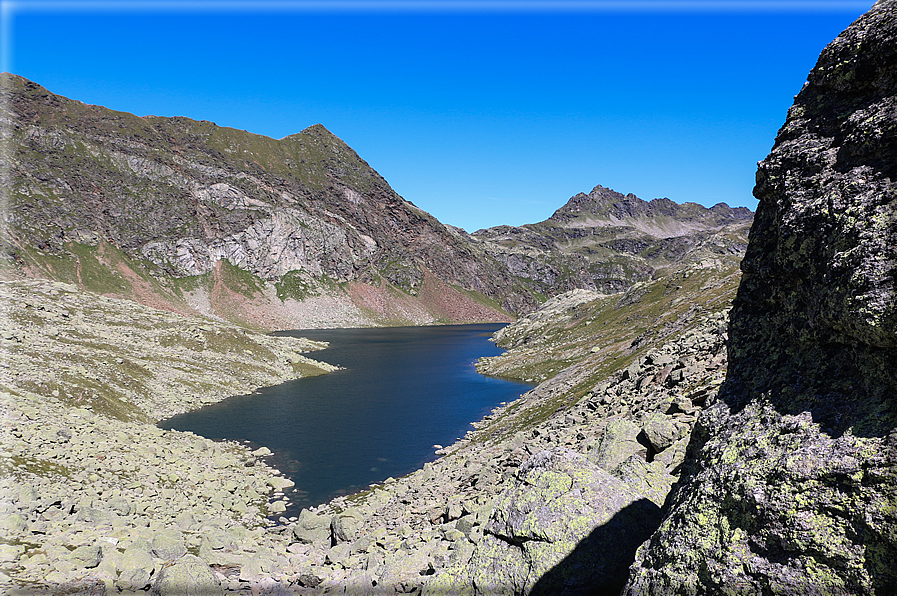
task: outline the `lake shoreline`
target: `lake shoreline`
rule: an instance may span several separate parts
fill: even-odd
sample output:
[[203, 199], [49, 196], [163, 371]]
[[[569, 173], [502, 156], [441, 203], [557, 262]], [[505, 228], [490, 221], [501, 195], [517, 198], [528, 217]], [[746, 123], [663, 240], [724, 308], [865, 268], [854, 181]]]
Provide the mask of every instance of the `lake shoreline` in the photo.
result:
[[[295, 539], [295, 523], [284, 517], [293, 483], [268, 463], [269, 449], [251, 449], [235, 441], [213, 441], [188, 432], [162, 430], [157, 421], [191, 405], [198, 408], [305, 373], [320, 374], [337, 368], [308, 359], [296, 350], [320, 349], [320, 344], [245, 332], [226, 324], [163, 313], [129, 302], [87, 294], [68, 284], [36, 280], [3, 283], [5, 317], [10, 323], [3, 339], [7, 369], [19, 371], [6, 380], [0, 400], [3, 416], [0, 492], [0, 586], [9, 593], [40, 594], [61, 589], [89, 593], [160, 589], [182, 565], [191, 565], [221, 592], [249, 593], [266, 584], [301, 590], [326, 579], [326, 549]], [[128, 410], [137, 420], [121, 420], [106, 415], [116, 396], [94, 394], [77, 402], [78, 382], [46, 391], [46, 378], [70, 379], [74, 368], [82, 381], [108, 380], [96, 370], [40, 360], [58, 340], [70, 341], [80, 356], [96, 353], [99, 361], [133, 361], [138, 352], [145, 367], [154, 354], [183, 364], [157, 373], [168, 383], [164, 390], [142, 401], [132, 387], [130, 399], [138, 402], [141, 411]], [[218, 383], [216, 391], [199, 395], [180, 389], [197, 383], [196, 357], [205, 361], [214, 356], [205, 337], [218, 336], [233, 332], [240, 345], [218, 359], [238, 365], [209, 370]], [[122, 335], [100, 312], [117, 312], [135, 325], [144, 320], [155, 326], [160, 316], [166, 332], [142, 344]], [[229, 377], [246, 358], [264, 350], [273, 356], [274, 370], [241, 369]], [[178, 337], [194, 349], [189, 353], [162, 354], [177, 347], [165, 338]], [[319, 515], [334, 509], [328, 500], [309, 511]]]
[[300, 508], [316, 506], [348, 492], [357, 492], [384, 479], [408, 474], [434, 460], [434, 445], [446, 445], [463, 436], [480, 419], [500, 403], [514, 400], [533, 385], [487, 377], [477, 372], [475, 364], [482, 358], [499, 355], [504, 352], [488, 340], [503, 324], [282, 331], [281, 337], [310, 339], [329, 344], [318, 356], [341, 366], [340, 372], [262, 388], [249, 395], [238, 396], [160, 422], [160, 428], [190, 431], [214, 439], [224, 438], [269, 448], [276, 453], [267, 460], [296, 483], [294, 505], [288, 508], [288, 517], [298, 515]]
[[[144, 592], [148, 588], [161, 595], [183, 593], [185, 583], [208, 594], [309, 594], [417, 591], [422, 594], [471, 593], [474, 572], [509, 559], [496, 527], [520, 487], [532, 486], [527, 474], [559, 472], [541, 468], [575, 461], [575, 468], [607, 479], [597, 465], [627, 476], [608, 481], [626, 494], [645, 494], [659, 506], [673, 482], [698, 410], [712, 403], [725, 372], [725, 311], [693, 320], [688, 335], [651, 349], [652, 359], [639, 358], [560, 410], [557, 399], [594, 375], [588, 364], [573, 366], [488, 415], [421, 469], [303, 511], [294, 522], [285, 517], [270, 520], [290, 483], [264, 462], [265, 451], [252, 453], [245, 445], [215, 442], [189, 433], [160, 430], [148, 420], [122, 421], [96, 412], [25, 388], [22, 376], [8, 382], [0, 406], [4, 409], [2, 497], [4, 523], [0, 529], [0, 587], [12, 594]], [[108, 325], [111, 308], [121, 308], [131, 322], [150, 317], [165, 337], [196, 337], [196, 321], [166, 322], [169, 315], [120, 301], [99, 300], [63, 284], [4, 284], [4, 291], [32, 293], [30, 312], [11, 313], [13, 300], [2, 301], [18, 328], [6, 336], [5, 358], [35, 358], [47, 352], [27, 348], [79, 334], [78, 352], [112, 349], [113, 330], [96, 327], [95, 310]], [[272, 352], [271, 341], [292, 353], [300, 345], [285, 338], [237, 334], [240, 350], [226, 351], [213, 340], [230, 332], [223, 324], [204, 322], [206, 343], [195, 341], [179, 362], [215, 362], [215, 351], [244, 363], [266, 349], [278, 370], [294, 372], [285, 353]], [[647, 465], [643, 446], [627, 435], [656, 423], [682, 437]], [[216, 368], [201, 374], [214, 374], [229, 386], [250, 385], [268, 369]], [[166, 401], [199, 372], [184, 366], [163, 370], [169, 382]], [[660, 366], [669, 361], [680, 369], [660, 386], [646, 384], [650, 379], [667, 378]], [[174, 350], [168, 340], [145, 345], [150, 350]], [[608, 453], [637, 467], [618, 469]], [[556, 544], [551, 558], [562, 557], [565, 542]], [[112, 367], [84, 379], [105, 379]], [[67, 315], [57, 311], [63, 301]]]

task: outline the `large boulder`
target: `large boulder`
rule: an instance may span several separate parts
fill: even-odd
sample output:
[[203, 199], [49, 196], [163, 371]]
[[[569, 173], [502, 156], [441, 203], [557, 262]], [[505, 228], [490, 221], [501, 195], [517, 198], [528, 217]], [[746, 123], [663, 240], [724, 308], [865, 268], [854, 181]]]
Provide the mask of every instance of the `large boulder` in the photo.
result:
[[201, 559], [193, 555], [187, 554], [168, 566], [162, 568], [153, 586], [153, 594], [157, 596], [224, 596], [224, 591], [211, 568]]
[[483, 538], [476, 546], [469, 563], [470, 575], [466, 577], [460, 568], [466, 567], [465, 561], [444, 571], [445, 578], [435, 578], [433, 584], [451, 588], [452, 593], [466, 592], [480, 594], [618, 594], [626, 579], [626, 572], [637, 548], [656, 526], [659, 518], [659, 507], [582, 456], [565, 448], [556, 448], [535, 454], [520, 467], [516, 481], [498, 497]]
[[354, 508], [350, 508], [332, 516], [330, 524], [331, 536], [332, 545], [335, 544], [354, 541], [358, 536], [364, 522], [363, 516], [360, 511]]
[[294, 539], [300, 543], [311, 544], [330, 545], [331, 533], [331, 520], [324, 516], [315, 513], [306, 509], [302, 509], [295, 525], [292, 531]]
[[731, 315], [728, 377], [718, 402], [700, 415], [684, 465], [681, 483], [672, 492], [662, 525], [638, 554], [625, 593], [631, 596], [687, 594], [897, 594], [897, 376], [897, 171], [897, 0], [881, 1], [834, 40], [824, 51], [795, 102], [769, 156], [759, 166], [754, 194], [760, 201], [742, 268], [744, 275]]
[[153, 536], [152, 543], [152, 551], [155, 556], [161, 559], [168, 560], [176, 559], [185, 554], [187, 550], [183, 535], [179, 530], [173, 529], [167, 529], [159, 532]]

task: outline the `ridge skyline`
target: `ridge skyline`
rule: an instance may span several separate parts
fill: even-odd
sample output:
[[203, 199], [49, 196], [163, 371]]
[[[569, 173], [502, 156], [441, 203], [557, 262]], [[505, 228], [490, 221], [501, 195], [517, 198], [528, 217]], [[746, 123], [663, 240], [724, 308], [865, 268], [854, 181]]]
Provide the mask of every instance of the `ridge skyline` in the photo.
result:
[[[264, 138], [277, 143], [281, 143], [310, 134], [318, 135], [322, 131], [332, 141], [354, 153], [355, 158], [371, 167], [366, 160], [341, 138], [335, 134], [323, 123], [314, 123], [297, 132], [279, 138], [275, 138], [242, 129], [220, 125], [212, 121], [181, 116], [163, 116], [148, 114], [143, 116], [111, 108], [107, 106], [86, 103], [76, 98], [65, 97], [45, 87], [39, 83], [13, 73], [0, 72], [0, 86], [2, 86], [3, 78], [9, 76], [20, 79], [23, 83], [36, 85], [54, 97], [77, 103], [89, 108], [95, 108], [146, 120], [151, 126], [154, 120], [163, 120], [171, 122], [183, 122], [193, 124], [207, 124], [213, 127]], [[562, 200], [565, 201], [543, 220], [525, 222], [518, 225], [501, 222], [489, 227], [465, 231], [472, 234], [499, 227], [519, 227], [535, 225], [555, 219], [579, 199], [584, 197], [594, 204], [596, 195], [604, 201], [624, 200], [643, 203], [646, 209], [663, 204], [671, 204], [676, 207], [697, 206], [703, 210], [712, 211], [716, 208], [730, 209], [747, 213], [749, 218], [754, 211], [744, 206], [733, 207], [724, 201], [709, 205], [688, 201], [678, 202], [667, 197], [658, 197], [650, 199], [642, 198], [631, 192], [622, 192], [598, 182], [588, 192], [580, 191], [564, 200], [559, 198], [554, 204]], [[420, 209], [415, 202], [398, 193], [403, 200]], [[461, 228], [449, 222], [444, 222], [434, 216], [441, 224]], [[546, 198], [546, 201], [553, 201], [553, 198]], [[371, 168], [379, 176], [377, 169]], [[428, 215], [432, 215], [427, 210], [423, 209]], [[388, 185], [390, 182], [383, 178]]]
[[772, 7], [723, 10], [717, 8], [635, 9], [594, 10], [594, 2], [532, 11], [497, 2], [493, 11], [384, 9], [311, 10], [306, 3], [276, 3], [284, 10], [244, 5], [229, 11], [201, 1], [193, 12], [148, 2], [124, 11], [109, 3], [88, 11], [78, 3], [56, 3], [29, 10], [30, 2], [17, 2], [9, 12], [6, 69], [42, 84], [61, 95], [139, 115], [183, 116], [280, 139], [320, 122], [355, 149], [405, 197], [443, 222], [470, 231], [501, 224], [516, 225], [545, 220], [557, 206], [552, 197], [568, 197], [591, 188], [595, 182], [649, 199], [667, 197], [675, 201], [752, 207], [753, 165], [764, 156], [787, 107], [823, 46], [866, 9], [858, 3], [787, 10]]

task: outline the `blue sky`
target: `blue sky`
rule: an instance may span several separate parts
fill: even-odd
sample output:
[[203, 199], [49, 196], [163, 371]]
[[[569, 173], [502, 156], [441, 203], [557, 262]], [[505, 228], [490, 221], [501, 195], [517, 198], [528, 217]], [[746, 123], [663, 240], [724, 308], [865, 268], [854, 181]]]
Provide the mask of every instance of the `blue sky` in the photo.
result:
[[24, 76], [63, 96], [140, 115], [187, 116], [280, 139], [319, 122], [349, 144], [404, 197], [444, 222], [472, 230], [503, 224], [517, 225], [545, 220], [571, 196], [600, 184], [647, 200], [664, 196], [678, 202], [757, 207], [751, 194], [757, 162], [767, 156], [788, 109], [823, 47], [872, 5], [873, 1], [729, 0], [400, 1], [396, 0], [222, 2], [2, 0], [2, 69]]

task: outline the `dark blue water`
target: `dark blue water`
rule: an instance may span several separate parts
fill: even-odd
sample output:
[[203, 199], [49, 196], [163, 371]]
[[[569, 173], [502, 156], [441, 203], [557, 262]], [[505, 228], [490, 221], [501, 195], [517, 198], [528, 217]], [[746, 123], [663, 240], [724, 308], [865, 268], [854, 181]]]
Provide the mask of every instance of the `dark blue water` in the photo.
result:
[[308, 355], [346, 368], [323, 376], [301, 379], [262, 389], [252, 395], [238, 396], [158, 423], [161, 428], [189, 431], [208, 438], [246, 441], [255, 446], [266, 446], [275, 453], [269, 461], [296, 483], [296, 491], [290, 495], [295, 504], [286, 515], [295, 515], [300, 507], [314, 506], [338, 495], [362, 489], [372, 483], [407, 474], [435, 458], [433, 445], [449, 445], [470, 430], [470, 423], [481, 418], [501, 402], [511, 401], [530, 388], [528, 385], [479, 375], [473, 365], [479, 357], [497, 355], [503, 351], [487, 340], [502, 324], [354, 329], [303, 330], [277, 333], [331, 342], [328, 349]]

